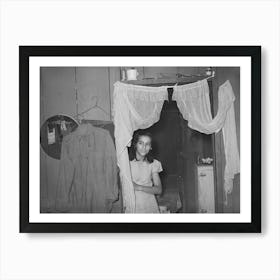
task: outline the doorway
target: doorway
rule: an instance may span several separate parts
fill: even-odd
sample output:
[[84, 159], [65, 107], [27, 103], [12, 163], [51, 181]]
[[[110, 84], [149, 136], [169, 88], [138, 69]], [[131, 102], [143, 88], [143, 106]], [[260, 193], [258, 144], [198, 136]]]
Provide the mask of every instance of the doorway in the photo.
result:
[[179, 179], [182, 178], [180, 170], [180, 163], [179, 161], [183, 143], [182, 141], [183, 137], [181, 127], [181, 115], [175, 101], [165, 101], [160, 116], [160, 120], [151, 127], [147, 129], [153, 136], [153, 153], [156, 159], [157, 159], [162, 163], [163, 171], [160, 175], [162, 181], [163, 191], [161, 195], [157, 197], [160, 206], [165, 206], [173, 213], [182, 211], [182, 187]]
[[[176, 102], [171, 100], [164, 102], [159, 121], [145, 130], [151, 133], [153, 137], [153, 156], [162, 163], [163, 170], [160, 174], [163, 188], [163, 192], [157, 199], [160, 206], [165, 206], [169, 209], [171, 213], [198, 213], [198, 185], [196, 172], [199, 159], [204, 158], [213, 158], [213, 136], [204, 134], [189, 128], [187, 121], [183, 119], [182, 115], [179, 110]], [[210, 100], [212, 105], [212, 88], [210, 84]]]

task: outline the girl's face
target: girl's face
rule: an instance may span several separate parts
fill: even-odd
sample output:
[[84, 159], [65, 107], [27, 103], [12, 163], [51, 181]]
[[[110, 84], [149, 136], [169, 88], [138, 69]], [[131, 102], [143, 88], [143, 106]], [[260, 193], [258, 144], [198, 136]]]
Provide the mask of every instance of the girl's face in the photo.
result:
[[148, 154], [151, 149], [151, 138], [148, 136], [146, 136], [142, 135], [144, 136], [140, 136], [137, 143], [136, 144], [136, 156], [144, 158], [142, 157], [144, 157]]

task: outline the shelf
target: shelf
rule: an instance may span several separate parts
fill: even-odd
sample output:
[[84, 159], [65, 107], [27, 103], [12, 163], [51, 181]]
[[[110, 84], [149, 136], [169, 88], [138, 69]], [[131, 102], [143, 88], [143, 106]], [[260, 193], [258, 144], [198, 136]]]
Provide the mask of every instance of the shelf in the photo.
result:
[[141, 80], [122, 81], [123, 83], [136, 85], [151, 86], [164, 86], [168, 85], [173, 86], [177, 83], [179, 85], [187, 84], [196, 82], [200, 80], [202, 80], [206, 78], [208, 78], [210, 77], [205, 75], [203, 76], [194, 76], [190, 77], [174, 78], [145, 78]]

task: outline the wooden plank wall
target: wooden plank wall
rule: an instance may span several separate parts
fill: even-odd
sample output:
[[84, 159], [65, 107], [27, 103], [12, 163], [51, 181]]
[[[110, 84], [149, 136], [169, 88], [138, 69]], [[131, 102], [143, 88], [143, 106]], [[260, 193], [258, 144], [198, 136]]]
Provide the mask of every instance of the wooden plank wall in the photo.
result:
[[[104, 67], [77, 67], [76, 72], [78, 93], [78, 103], [79, 113], [92, 106], [98, 98], [98, 104], [104, 111], [97, 108], [86, 112], [83, 117], [87, 119], [107, 121], [112, 121], [111, 111], [112, 103], [113, 84], [120, 79], [120, 69], [117, 67], [112, 68]], [[40, 102], [40, 126], [50, 117], [59, 114], [64, 114], [72, 116], [76, 115], [75, 77], [75, 67], [41, 67]], [[50, 157], [40, 148], [40, 185], [41, 211], [52, 211], [53, 207], [57, 182], [59, 161]]]

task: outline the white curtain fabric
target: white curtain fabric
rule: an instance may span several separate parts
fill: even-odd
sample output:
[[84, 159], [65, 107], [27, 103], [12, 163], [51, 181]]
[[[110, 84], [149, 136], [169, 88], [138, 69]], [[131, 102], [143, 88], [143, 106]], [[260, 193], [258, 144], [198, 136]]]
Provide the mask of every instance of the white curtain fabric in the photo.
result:
[[206, 134], [218, 133], [222, 128], [224, 144], [226, 164], [224, 174], [224, 186], [226, 202], [227, 204], [227, 194], [232, 192], [234, 175], [240, 172], [240, 168], [239, 153], [237, 143], [236, 128], [234, 108], [234, 103], [235, 98], [231, 84], [228, 80], [222, 85], [219, 87], [218, 94], [218, 110], [217, 115], [213, 119], [211, 112], [208, 83], [206, 79], [195, 83], [174, 87], [173, 100], [175, 100], [180, 111], [185, 119], [188, 120], [188, 125], [193, 129]]
[[115, 136], [117, 156], [117, 162], [120, 169], [120, 176], [122, 185], [122, 189], [124, 208], [125, 213], [135, 213], [135, 197], [130, 168], [127, 147], [129, 147], [131, 143], [133, 132], [138, 129], [143, 129], [149, 127], [159, 120], [164, 101], [168, 99], [167, 87], [151, 87], [132, 85], [119, 82], [114, 83], [113, 106], [113, 116], [115, 128]]
[[[167, 86], [159, 87], [152, 87], [132, 85], [118, 82], [114, 83], [113, 108], [113, 116], [115, 127], [115, 136], [117, 156], [117, 162], [120, 169], [124, 207], [125, 213], [135, 213], [135, 196], [131, 176], [127, 146], [129, 148], [134, 130], [148, 128], [159, 120], [164, 101], [168, 99]], [[232, 191], [234, 175], [240, 172], [239, 153], [237, 143], [234, 104], [235, 97], [230, 82], [227, 81], [219, 87], [218, 94], [218, 110], [217, 115], [213, 119], [211, 112], [208, 83], [206, 79], [194, 83], [181, 86], [174, 86], [173, 100], [177, 102], [178, 107], [183, 116], [188, 122], [189, 127], [206, 134], [218, 133], [222, 128], [224, 144], [226, 164], [224, 174], [224, 188], [226, 196]]]

